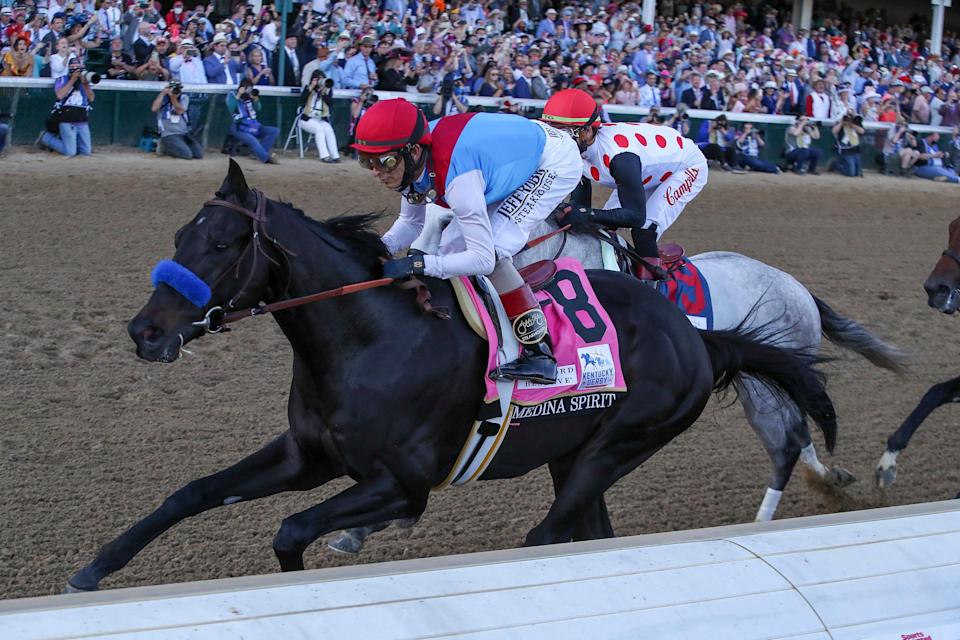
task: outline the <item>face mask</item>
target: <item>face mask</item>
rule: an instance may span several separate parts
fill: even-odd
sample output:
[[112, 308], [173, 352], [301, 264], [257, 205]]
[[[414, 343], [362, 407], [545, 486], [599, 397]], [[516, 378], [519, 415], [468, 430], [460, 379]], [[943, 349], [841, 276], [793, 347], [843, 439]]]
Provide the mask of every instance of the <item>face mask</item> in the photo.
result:
[[174, 7], [173, 12], [175, 15], [179, 16], [182, 12], [182, 8], [178, 7]]

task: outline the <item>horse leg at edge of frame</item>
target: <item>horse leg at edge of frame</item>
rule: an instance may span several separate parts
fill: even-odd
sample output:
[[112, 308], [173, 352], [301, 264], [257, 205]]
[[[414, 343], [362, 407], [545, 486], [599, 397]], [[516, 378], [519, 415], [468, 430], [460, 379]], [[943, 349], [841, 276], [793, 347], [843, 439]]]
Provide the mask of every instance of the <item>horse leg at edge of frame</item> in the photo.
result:
[[319, 504], [284, 519], [273, 541], [273, 549], [283, 571], [303, 570], [303, 554], [307, 547], [320, 537], [332, 531], [356, 529], [391, 521], [419, 517], [424, 511], [429, 493], [429, 486], [414, 497], [400, 485], [389, 470], [383, 469], [379, 474], [363, 480]]
[[101, 548], [94, 560], [73, 575], [68, 581], [66, 592], [92, 591], [97, 589], [102, 579], [126, 566], [130, 560], [153, 540], [183, 520], [216, 507], [264, 497], [288, 490], [309, 490], [343, 474], [331, 470], [330, 466], [314, 463], [306, 465], [298, 447], [288, 431], [232, 466], [213, 474], [190, 482], [166, 498], [157, 509]]
[[[613, 538], [615, 535], [603, 495], [592, 505], [586, 508], [579, 516], [579, 520], [572, 537], [573, 541]], [[548, 463], [554, 487], [555, 496], [559, 494], [569, 474], [572, 456]]]
[[960, 401], [960, 376], [953, 379], [934, 385], [928, 390], [918, 404], [901, 425], [888, 439], [886, 447], [875, 471], [875, 477], [879, 488], [884, 489], [889, 488], [896, 479], [897, 471], [896, 461], [898, 456], [907, 446], [913, 435], [926, 418], [937, 408], [947, 403]]

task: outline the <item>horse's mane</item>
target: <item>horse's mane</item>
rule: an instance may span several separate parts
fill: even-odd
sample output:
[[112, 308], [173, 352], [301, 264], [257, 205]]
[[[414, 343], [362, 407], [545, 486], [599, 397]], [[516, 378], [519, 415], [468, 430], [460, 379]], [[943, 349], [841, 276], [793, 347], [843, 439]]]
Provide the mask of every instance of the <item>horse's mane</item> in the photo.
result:
[[375, 227], [383, 217], [381, 213], [372, 213], [337, 216], [323, 221], [314, 219], [290, 203], [280, 201], [281, 205], [296, 213], [309, 230], [318, 235], [328, 234], [346, 244], [360, 257], [369, 262], [378, 262], [381, 257], [390, 258], [389, 253]]

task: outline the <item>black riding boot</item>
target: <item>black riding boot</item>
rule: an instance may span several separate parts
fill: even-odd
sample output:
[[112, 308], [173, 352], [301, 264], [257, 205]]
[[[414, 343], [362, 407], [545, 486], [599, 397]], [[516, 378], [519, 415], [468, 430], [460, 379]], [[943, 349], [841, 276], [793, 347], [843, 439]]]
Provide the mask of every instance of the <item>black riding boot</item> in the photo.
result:
[[[651, 265], [659, 268], [662, 264], [657, 243], [656, 225], [650, 228], [645, 229], [631, 228], [631, 235], [636, 252], [642, 257]], [[656, 280], [657, 276], [649, 269], [642, 264], [637, 264], [637, 277], [642, 280]]]
[[511, 320], [514, 333], [521, 346], [521, 354], [517, 359], [498, 368], [493, 374], [496, 379], [523, 380], [541, 384], [554, 384], [557, 378], [557, 365], [549, 343], [546, 319], [529, 285], [525, 284], [523, 286], [500, 296], [508, 316]]

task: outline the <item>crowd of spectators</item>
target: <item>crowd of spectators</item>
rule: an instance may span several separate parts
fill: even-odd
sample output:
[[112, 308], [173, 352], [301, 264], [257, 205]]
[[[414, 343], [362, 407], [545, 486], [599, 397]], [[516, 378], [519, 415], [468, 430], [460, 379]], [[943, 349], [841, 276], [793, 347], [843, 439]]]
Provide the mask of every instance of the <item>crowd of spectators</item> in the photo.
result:
[[[295, 5], [284, 37], [280, 14], [264, 1], [188, 5], [145, 0], [11, 0], [19, 4], [0, 9], [0, 74], [18, 76], [62, 76], [71, 55], [88, 64], [99, 62], [106, 77], [236, 85], [246, 77], [256, 86], [306, 86], [315, 79], [334, 88], [387, 90], [436, 95], [435, 116], [468, 110], [471, 96], [499, 97], [511, 111], [524, 99], [546, 99], [556, 90], [573, 86], [589, 92], [602, 104], [663, 108], [679, 106], [708, 111], [806, 116], [805, 127], [826, 121], [844, 138], [845, 150], [855, 148], [863, 121], [954, 126], [960, 125], [960, 39], [948, 32], [938, 56], [931, 53], [926, 12], [907, 24], [891, 25], [880, 11], [857, 12], [827, 0], [816, 2], [813, 30], [798, 29], [791, 22], [792, 0], [748, 0], [721, 4], [703, 0], [674, 0], [650, 25], [642, 22], [639, 2], [523, 0], [312, 0]], [[720, 162], [768, 171], [772, 163], [760, 159], [763, 138], [741, 128], [724, 141], [700, 139], [700, 143], [736, 149], [736, 156]], [[810, 167], [809, 135], [802, 127], [788, 152]], [[842, 158], [837, 164], [846, 173], [860, 171]], [[229, 15], [217, 14], [226, 4]]]

